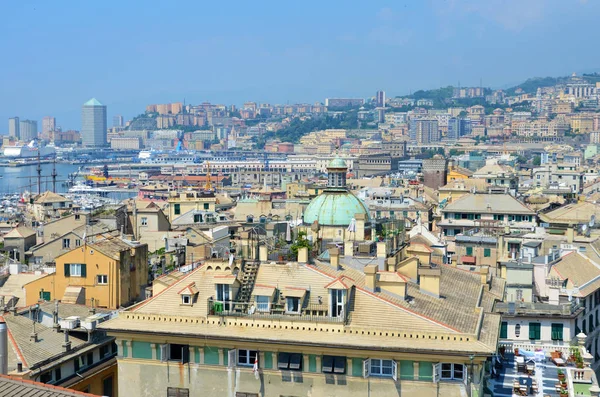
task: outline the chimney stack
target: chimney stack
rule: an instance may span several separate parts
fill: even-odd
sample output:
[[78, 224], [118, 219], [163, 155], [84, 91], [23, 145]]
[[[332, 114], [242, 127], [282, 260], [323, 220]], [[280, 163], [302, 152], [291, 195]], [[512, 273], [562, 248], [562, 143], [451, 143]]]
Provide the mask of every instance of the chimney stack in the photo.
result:
[[418, 269], [420, 292], [421, 292], [437, 298], [441, 297], [440, 296], [440, 285], [441, 269], [438, 267], [423, 266]]
[[266, 262], [268, 259], [268, 248], [266, 245], [263, 245], [259, 246], [259, 261], [262, 262]]
[[22, 371], [23, 373], [23, 363], [19, 361], [18, 363], [17, 361], [17, 372], [21, 373]]
[[365, 287], [371, 291], [375, 291], [376, 289], [376, 282], [378, 266], [375, 264], [371, 264], [364, 267], [365, 279]]
[[3, 317], [0, 317], [0, 374], [6, 375], [8, 372], [8, 328]]
[[53, 328], [57, 329], [59, 325], [58, 314], [59, 304], [58, 300], [55, 300], [55, 305], [53, 313]]
[[481, 282], [482, 285], [486, 285], [488, 283], [488, 279], [489, 267], [485, 266], [480, 268]]
[[64, 331], [65, 339], [63, 344], [62, 345], [63, 348], [65, 352], [69, 352], [71, 349], [71, 343], [69, 340], [68, 330], [65, 329]]
[[335, 268], [337, 269], [339, 266], [339, 249], [337, 248], [331, 248], [329, 249], [330, 261], [330, 265]]

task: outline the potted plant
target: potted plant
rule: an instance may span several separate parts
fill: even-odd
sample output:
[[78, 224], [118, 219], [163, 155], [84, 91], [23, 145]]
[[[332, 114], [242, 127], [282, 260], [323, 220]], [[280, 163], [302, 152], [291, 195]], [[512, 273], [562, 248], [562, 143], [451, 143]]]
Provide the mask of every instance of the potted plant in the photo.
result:
[[565, 380], [566, 376], [564, 372], [564, 371], [559, 369], [558, 372], [558, 379], [561, 383]]
[[515, 348], [514, 351], [515, 356], [518, 356], [519, 354], [519, 348]]

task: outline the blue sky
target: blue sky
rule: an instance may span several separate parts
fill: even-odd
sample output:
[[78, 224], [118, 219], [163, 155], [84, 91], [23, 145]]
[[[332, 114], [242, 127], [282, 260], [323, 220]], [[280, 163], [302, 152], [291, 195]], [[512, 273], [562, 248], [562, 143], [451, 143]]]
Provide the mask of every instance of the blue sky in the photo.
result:
[[500, 0], [344, 1], [230, 1], [226, 2], [129, 0], [81, 1], [1, 1], [0, 48], [3, 57], [0, 61], [0, 133], [6, 133], [8, 116], [40, 120], [44, 115], [54, 115], [62, 128], [80, 129], [80, 105], [93, 96], [108, 106], [109, 125], [114, 114], [123, 114], [127, 119], [143, 112], [145, 104], [186, 100], [189, 104], [204, 101], [240, 104], [248, 100], [273, 103], [324, 101], [327, 96], [366, 97], [383, 88], [389, 96], [406, 94], [413, 90], [457, 84], [478, 85], [481, 77], [485, 86], [500, 87], [518, 83], [530, 76], [552, 76], [599, 70], [600, 54], [595, 47], [599, 37], [596, 26], [600, 2], [575, 0]]

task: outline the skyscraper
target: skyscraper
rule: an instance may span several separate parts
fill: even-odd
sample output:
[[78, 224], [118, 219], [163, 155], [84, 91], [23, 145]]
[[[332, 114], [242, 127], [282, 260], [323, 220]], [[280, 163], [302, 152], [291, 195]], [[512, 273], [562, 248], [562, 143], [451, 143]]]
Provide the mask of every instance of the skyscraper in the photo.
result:
[[424, 118], [422, 119], [416, 119], [411, 121], [411, 139], [415, 141], [419, 144], [426, 144], [432, 142], [436, 142], [440, 140], [438, 125], [437, 119], [431, 118]]
[[20, 120], [19, 126], [20, 134], [20, 140], [24, 142], [29, 142], [37, 138], [38, 136], [37, 121], [29, 120]]
[[49, 133], [50, 132], [55, 131], [56, 127], [56, 121], [54, 117], [49, 116], [45, 116], [42, 121], [42, 133], [45, 135]]
[[376, 107], [385, 107], [386, 98], [385, 93], [385, 91], [377, 91], [376, 94]]
[[82, 110], [82, 130], [81, 128], [82, 145], [86, 147], [99, 147], [106, 146], [107, 142], [107, 116], [106, 105], [101, 104], [97, 99], [93, 98], [84, 104]]
[[121, 115], [117, 115], [113, 116], [113, 127], [123, 127], [123, 116]]
[[18, 139], [20, 138], [20, 132], [19, 117], [12, 117], [14, 118], [9, 118], [9, 136], [14, 137]]

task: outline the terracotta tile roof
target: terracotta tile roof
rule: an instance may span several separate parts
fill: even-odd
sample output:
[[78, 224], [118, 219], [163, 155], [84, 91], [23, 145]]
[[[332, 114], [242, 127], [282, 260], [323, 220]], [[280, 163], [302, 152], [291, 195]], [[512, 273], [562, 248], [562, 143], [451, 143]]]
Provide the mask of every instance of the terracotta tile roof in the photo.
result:
[[29, 380], [25, 380], [5, 375], [0, 375], [0, 397], [74, 397], [80, 397], [85, 396], [94, 397], [94, 395], [87, 393], [72, 390]]

